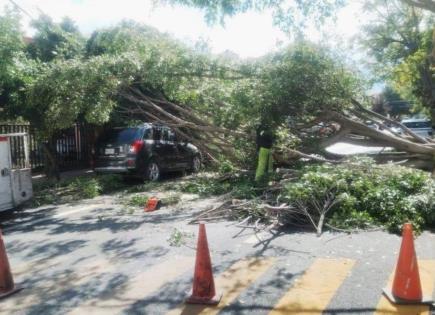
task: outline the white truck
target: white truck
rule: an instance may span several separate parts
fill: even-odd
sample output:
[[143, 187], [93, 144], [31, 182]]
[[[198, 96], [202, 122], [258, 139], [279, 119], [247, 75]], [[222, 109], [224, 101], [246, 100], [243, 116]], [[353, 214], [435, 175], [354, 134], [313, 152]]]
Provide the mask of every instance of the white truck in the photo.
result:
[[[18, 206], [31, 198], [33, 194], [31, 171], [29, 160], [28, 147], [28, 135], [25, 133], [14, 133], [12, 134], [0, 134], [0, 212], [5, 210], [12, 209]], [[18, 152], [22, 152], [25, 163], [19, 167], [15, 166], [12, 159], [11, 142], [12, 137], [16, 139], [22, 137], [22, 141], [15, 141], [14, 143], [22, 146]]]

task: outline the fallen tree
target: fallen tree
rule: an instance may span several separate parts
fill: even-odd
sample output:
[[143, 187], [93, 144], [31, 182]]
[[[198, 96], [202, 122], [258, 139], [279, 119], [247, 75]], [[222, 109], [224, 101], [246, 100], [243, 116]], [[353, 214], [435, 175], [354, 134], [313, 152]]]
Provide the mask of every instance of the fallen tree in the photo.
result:
[[[320, 135], [313, 135], [319, 137], [319, 146], [322, 150], [338, 142], [342, 142], [366, 146], [391, 147], [398, 151], [379, 154], [376, 158], [381, 162], [397, 161], [406, 162], [413, 162], [418, 168], [432, 169], [435, 155], [435, 140], [423, 138], [410, 130], [401, 123], [371, 111], [355, 100], [351, 98], [352, 108], [342, 112], [332, 111], [325, 111], [320, 114], [316, 123], [335, 124], [335, 130], [326, 136]], [[197, 145], [201, 150], [211, 161], [216, 162], [221, 155], [233, 161], [237, 161], [236, 151], [232, 141], [237, 137], [252, 141], [252, 134], [238, 130], [230, 130], [224, 127], [216, 126], [205, 117], [200, 115], [184, 104], [177, 104], [164, 98], [157, 98], [146, 95], [137, 88], [129, 88], [120, 95], [135, 106], [121, 107], [117, 109], [119, 113], [129, 115], [149, 121], [164, 124], [173, 128], [179, 136]], [[318, 162], [335, 163], [340, 163], [340, 159], [336, 157], [334, 159], [323, 157], [319, 151], [311, 149], [312, 153], [305, 153], [299, 150], [286, 148], [288, 149], [275, 153], [275, 159], [283, 165], [290, 161], [300, 159], [314, 160]], [[393, 127], [400, 128], [403, 132], [398, 134]], [[368, 126], [364, 121], [370, 121], [372, 126]], [[306, 127], [297, 131], [302, 133]], [[373, 128], [373, 125], [383, 129]]]
[[[307, 158], [326, 162], [341, 159], [325, 152], [326, 147], [340, 141], [392, 147], [401, 152], [406, 152], [426, 166], [433, 164], [434, 142], [420, 137], [399, 123], [371, 111], [355, 100], [363, 97], [362, 84], [357, 75], [338, 62], [339, 58], [333, 52], [306, 42], [298, 43], [258, 59], [246, 62], [216, 58], [193, 50], [165, 36], [151, 32], [151, 36], [139, 27], [137, 37], [129, 38], [133, 52], [113, 52], [105, 47], [96, 47], [94, 51], [111, 51], [104, 54], [77, 59], [55, 60], [42, 66], [30, 62], [27, 69], [21, 70], [31, 76], [19, 90], [21, 103], [14, 104], [13, 110], [33, 124], [42, 139], [48, 140], [56, 131], [68, 127], [77, 120], [84, 120], [96, 124], [127, 124], [131, 121], [139, 120], [162, 123], [174, 128], [179, 137], [194, 143], [210, 161], [217, 162], [223, 158], [243, 167], [252, 167], [255, 163], [255, 130], [260, 122], [267, 122], [276, 128], [285, 130], [285, 137], [295, 139], [292, 143], [281, 147], [293, 150], [284, 152], [276, 158], [283, 163], [296, 159]], [[319, 132], [319, 124], [335, 126], [326, 133]], [[374, 122], [380, 129], [371, 128], [366, 123], [367, 119]], [[404, 130], [400, 135], [394, 132], [394, 125]], [[125, 47], [114, 43], [109, 43], [117, 47]], [[129, 35], [133, 26], [128, 25]]]

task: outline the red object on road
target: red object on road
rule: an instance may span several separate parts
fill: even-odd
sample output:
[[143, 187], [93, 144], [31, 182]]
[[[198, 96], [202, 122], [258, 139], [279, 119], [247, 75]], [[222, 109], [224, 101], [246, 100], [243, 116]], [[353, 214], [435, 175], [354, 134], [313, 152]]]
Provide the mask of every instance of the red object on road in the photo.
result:
[[211, 260], [208, 245], [205, 227], [205, 223], [199, 223], [199, 232], [197, 246], [196, 258], [193, 282], [193, 288], [191, 296], [186, 301], [186, 303], [195, 304], [217, 305], [220, 302], [221, 296], [216, 294], [212, 270]]
[[418, 265], [414, 244], [412, 225], [409, 222], [403, 225], [402, 237], [402, 241], [393, 284], [391, 291], [384, 289], [384, 293], [390, 300], [392, 302], [396, 304], [430, 304], [432, 303], [431, 299], [423, 298]]
[[155, 197], [152, 197], [148, 199], [144, 209], [145, 212], [151, 212], [159, 209], [161, 204], [160, 200], [159, 199]]
[[4, 298], [16, 292], [20, 290], [15, 286], [8, 259], [2, 236], [1, 229], [0, 231], [0, 299]]

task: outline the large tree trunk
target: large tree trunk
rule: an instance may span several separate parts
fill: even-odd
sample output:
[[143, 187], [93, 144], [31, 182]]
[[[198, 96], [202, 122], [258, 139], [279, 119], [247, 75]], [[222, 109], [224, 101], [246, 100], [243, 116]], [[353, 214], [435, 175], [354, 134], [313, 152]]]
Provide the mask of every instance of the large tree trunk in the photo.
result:
[[55, 151], [52, 139], [49, 140], [51, 141], [43, 142], [44, 162], [44, 171], [47, 177], [51, 179], [55, 178], [56, 180], [60, 180], [60, 174], [59, 165], [56, 158], [55, 157]]

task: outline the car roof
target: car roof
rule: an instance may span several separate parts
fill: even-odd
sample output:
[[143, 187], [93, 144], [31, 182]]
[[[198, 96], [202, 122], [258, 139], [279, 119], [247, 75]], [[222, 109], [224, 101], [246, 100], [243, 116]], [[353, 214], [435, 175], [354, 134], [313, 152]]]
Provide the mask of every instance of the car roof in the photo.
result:
[[425, 118], [407, 118], [409, 119], [404, 119], [401, 121], [402, 123], [411, 122], [430, 122], [430, 120]]
[[144, 128], [149, 128], [153, 126], [161, 127], [165, 127], [167, 126], [157, 123], [143, 123], [143, 124], [128, 126], [121, 126], [110, 128], [113, 129], [118, 129], [135, 128], [141, 128], [146, 127]]

